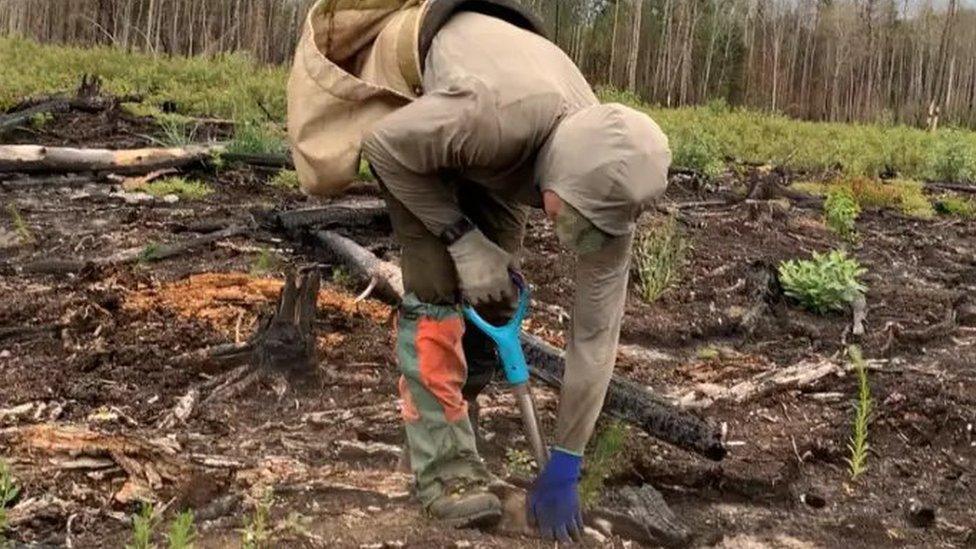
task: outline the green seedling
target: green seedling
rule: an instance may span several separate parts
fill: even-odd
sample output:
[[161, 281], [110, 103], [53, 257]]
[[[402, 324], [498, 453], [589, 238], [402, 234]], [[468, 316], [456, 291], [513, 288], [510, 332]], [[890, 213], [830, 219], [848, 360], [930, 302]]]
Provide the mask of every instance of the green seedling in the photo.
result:
[[273, 494], [269, 489], [257, 504], [252, 514], [245, 519], [245, 524], [241, 531], [241, 544], [244, 549], [260, 549], [265, 547], [270, 538], [269, 522], [270, 510], [273, 503]]
[[580, 483], [579, 490], [581, 500], [585, 506], [592, 506], [598, 503], [606, 479], [619, 470], [623, 462], [622, 453], [626, 440], [626, 427], [620, 421], [611, 421], [598, 435], [587, 458], [587, 465]]
[[830, 190], [824, 204], [824, 214], [826, 225], [843, 238], [849, 242], [853, 242], [857, 240], [856, 220], [862, 210], [850, 191], [842, 187]]
[[193, 512], [189, 510], [178, 513], [171, 524], [166, 536], [169, 549], [192, 549], [195, 545], [197, 536]]
[[138, 259], [138, 263], [148, 263], [157, 260], [157, 255], [161, 248], [161, 245], [157, 243], [149, 243], [141, 250]]
[[331, 280], [336, 284], [345, 288], [349, 288], [350, 289], [355, 287], [355, 278], [346, 267], [340, 265], [333, 267], [331, 274]]
[[17, 486], [9, 467], [5, 461], [0, 460], [0, 546], [5, 546], [6, 540], [5, 536], [8, 525], [7, 508], [17, 499], [21, 489]]
[[858, 279], [867, 271], [860, 266], [856, 259], [848, 257], [844, 251], [835, 250], [825, 254], [814, 253], [811, 260], [791, 260], [781, 263], [778, 269], [779, 279], [786, 295], [794, 299], [807, 309], [819, 314], [824, 314], [830, 311], [842, 311], [868, 289]]
[[854, 405], [854, 415], [852, 425], [852, 434], [847, 445], [851, 455], [847, 460], [852, 480], [856, 480], [867, 468], [869, 426], [873, 403], [871, 397], [866, 364], [860, 350], [857, 346], [850, 346], [848, 350], [858, 381], [858, 391], [857, 400]]
[[671, 286], [678, 280], [688, 246], [673, 217], [664, 222], [639, 233], [635, 242], [633, 263], [636, 274], [637, 285], [643, 300], [649, 303], [654, 302]]
[[155, 530], [159, 523], [159, 518], [155, 512], [154, 507], [151, 503], [143, 503], [138, 514], [132, 515], [132, 531], [131, 542], [126, 545], [126, 549], [150, 549], [156, 546], [152, 540]]
[[270, 248], [263, 247], [255, 258], [250, 269], [251, 274], [255, 276], [260, 276], [268, 274], [275, 271], [278, 267], [280, 262]]
[[14, 204], [11, 203], [7, 205], [7, 210], [14, 226], [14, 229], [22, 243], [26, 245], [35, 243], [36, 241], [26, 222]]

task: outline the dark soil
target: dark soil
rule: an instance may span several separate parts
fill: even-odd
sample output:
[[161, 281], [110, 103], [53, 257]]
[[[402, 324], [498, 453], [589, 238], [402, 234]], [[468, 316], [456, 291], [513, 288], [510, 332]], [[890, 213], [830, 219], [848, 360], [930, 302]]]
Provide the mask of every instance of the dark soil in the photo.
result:
[[[547, 546], [526, 537], [444, 529], [426, 520], [409, 496], [409, 477], [395, 471], [402, 430], [398, 417], [391, 308], [377, 301], [353, 302], [364, 286], [327, 262], [319, 308], [320, 371], [313, 381], [295, 385], [280, 399], [266, 383], [233, 400], [200, 406], [186, 423], [163, 429], [158, 423], [188, 390], [225, 371], [220, 366], [172, 360], [190, 350], [246, 339], [275, 302], [283, 269], [324, 259], [312, 249], [265, 228], [169, 259], [51, 274], [27, 273], [20, 268], [38, 260], [96, 258], [197, 236], [195, 230], [251, 222], [256, 210], [310, 206], [302, 194], [268, 185], [272, 172], [233, 167], [187, 175], [209, 182], [217, 192], [205, 199], [127, 204], [109, 183], [38, 190], [0, 190], [5, 205], [0, 234], [0, 446], [22, 491], [14, 510], [35, 498], [56, 498], [57, 503], [7, 533], [14, 541], [81, 547], [123, 546], [130, 534], [128, 518], [138, 507], [117, 497], [128, 475], [121, 468], [70, 468], [67, 455], [31, 450], [10, 441], [11, 430], [44, 422], [167, 442], [198, 471], [185, 479], [163, 481], [155, 492], [167, 518], [181, 508], [195, 509], [203, 547], [236, 546], [262, 495], [271, 490], [269, 546], [468, 547]], [[694, 532], [696, 545], [729, 547], [962, 546], [976, 543], [976, 395], [976, 327], [962, 314], [944, 330], [937, 327], [976, 296], [976, 223], [950, 219], [911, 220], [887, 211], [866, 211], [857, 226], [863, 238], [853, 253], [868, 270], [868, 318], [863, 338], [850, 335], [850, 314], [819, 316], [800, 310], [774, 286], [778, 262], [837, 247], [840, 241], [821, 224], [819, 210], [742, 204], [681, 209], [681, 229], [692, 245], [679, 283], [651, 305], [629, 296], [617, 373], [676, 399], [705, 383], [728, 387], [764, 372], [808, 361], [843, 361], [846, 344], [858, 342], [871, 362], [870, 379], [874, 405], [867, 473], [852, 481], [846, 463], [856, 381], [854, 375], [831, 375], [808, 387], [779, 390], [738, 405], [720, 400], [700, 412], [727, 427], [732, 452], [722, 463], [708, 462], [632, 431], [607, 480], [609, 486], [650, 482]], [[562, 255], [548, 222], [536, 214], [529, 224], [523, 269], [534, 290], [532, 331], [555, 343], [562, 342], [572, 299], [572, 260]], [[113, 112], [60, 115], [41, 129], [7, 135], [4, 141], [106, 147], [149, 146], [159, 130], [151, 121]], [[508, 448], [527, 450], [515, 407], [501, 384], [484, 397], [485, 456], [495, 474], [509, 474]], [[365, 245], [396, 259], [389, 235], [375, 227], [345, 231]], [[734, 197], [730, 187], [695, 193], [676, 180], [666, 202]], [[552, 391], [539, 388], [545, 427], [551, 427], [557, 399]], [[932, 524], [913, 526], [912, 504], [936, 510]], [[742, 322], [751, 309], [761, 312], [756, 322]], [[13, 221], [12, 208], [24, 219], [20, 227]]]

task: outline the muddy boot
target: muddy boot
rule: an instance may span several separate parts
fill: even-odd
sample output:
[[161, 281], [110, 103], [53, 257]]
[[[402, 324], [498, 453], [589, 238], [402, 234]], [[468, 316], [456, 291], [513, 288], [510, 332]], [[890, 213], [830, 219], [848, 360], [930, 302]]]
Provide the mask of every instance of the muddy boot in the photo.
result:
[[443, 494], [428, 505], [427, 510], [431, 517], [454, 528], [477, 528], [481, 529], [494, 527], [502, 518], [502, 508], [499, 498], [484, 487], [472, 487], [466, 488], [448, 487]]

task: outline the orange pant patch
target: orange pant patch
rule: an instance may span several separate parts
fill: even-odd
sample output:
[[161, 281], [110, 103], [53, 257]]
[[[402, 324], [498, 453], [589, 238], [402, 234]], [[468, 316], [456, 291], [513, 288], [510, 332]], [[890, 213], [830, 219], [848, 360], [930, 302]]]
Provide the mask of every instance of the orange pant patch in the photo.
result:
[[467, 404], [462, 395], [462, 389], [466, 376], [466, 366], [462, 346], [462, 338], [464, 326], [460, 317], [453, 317], [442, 320], [436, 320], [427, 318], [419, 320], [415, 340], [420, 378], [421, 382], [439, 402], [443, 408], [446, 420], [452, 423], [467, 416]]

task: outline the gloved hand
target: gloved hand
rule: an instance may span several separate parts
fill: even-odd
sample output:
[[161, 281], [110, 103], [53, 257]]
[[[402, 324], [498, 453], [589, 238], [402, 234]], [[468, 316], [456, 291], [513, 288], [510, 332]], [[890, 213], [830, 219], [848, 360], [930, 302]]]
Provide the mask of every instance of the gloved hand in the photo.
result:
[[468, 232], [447, 248], [453, 258], [459, 279], [461, 290], [465, 298], [473, 305], [491, 301], [502, 301], [512, 299], [516, 290], [508, 272], [513, 259], [510, 254], [488, 239], [480, 230], [475, 229]]
[[537, 525], [543, 538], [567, 542], [581, 539], [583, 527], [578, 490], [582, 462], [582, 458], [559, 449], [552, 448], [550, 460], [535, 481], [529, 495], [529, 512]]

